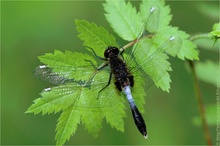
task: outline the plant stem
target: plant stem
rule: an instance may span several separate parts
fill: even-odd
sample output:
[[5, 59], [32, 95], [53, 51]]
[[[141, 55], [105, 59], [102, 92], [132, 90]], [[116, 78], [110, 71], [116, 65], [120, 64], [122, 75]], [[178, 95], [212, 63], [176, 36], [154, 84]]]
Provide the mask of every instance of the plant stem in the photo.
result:
[[192, 35], [190, 38], [191, 41], [193, 41], [197, 39], [207, 38], [211, 38], [210, 34], [208, 33], [203, 33], [205, 34], [200, 34]]
[[148, 34], [150, 35], [143, 36], [134, 40], [130, 42], [124, 46], [123, 47], [122, 49], [121, 47], [121, 51], [126, 49], [132, 46], [141, 40], [141, 39], [146, 38], [152, 38], [150, 37], [154, 36], [154, 34]]
[[211, 146], [212, 144], [210, 133], [209, 131], [207, 122], [205, 116], [205, 109], [203, 104], [202, 97], [199, 84], [198, 81], [198, 79], [195, 71], [194, 62], [190, 60], [188, 60], [188, 62], [192, 71], [194, 82], [194, 89], [195, 87], [196, 96], [198, 103], [200, 116], [202, 121], [202, 125], [204, 130], [205, 137], [206, 139], [207, 145]]
[[[196, 94], [196, 96], [198, 103], [200, 116], [202, 121], [202, 125], [204, 130], [205, 137], [206, 139], [207, 145], [212, 145], [212, 143], [210, 133], [209, 131], [207, 122], [205, 116], [205, 112], [204, 103], [203, 105], [202, 97], [199, 84], [198, 81], [198, 80], [195, 70], [194, 62], [190, 60], [188, 60], [188, 64], [189, 64], [192, 71], [194, 82], [194, 86]], [[211, 37], [209, 33], [202, 33], [204, 34], [199, 34], [191, 36], [190, 39], [191, 41], [195, 41], [197, 39], [206, 38], [210, 38], [211, 40]]]

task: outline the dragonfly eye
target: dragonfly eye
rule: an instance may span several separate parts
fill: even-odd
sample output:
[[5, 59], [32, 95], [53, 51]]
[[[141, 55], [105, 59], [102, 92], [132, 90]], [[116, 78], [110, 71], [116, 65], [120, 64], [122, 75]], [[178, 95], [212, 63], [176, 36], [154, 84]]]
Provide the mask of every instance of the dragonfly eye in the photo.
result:
[[109, 46], [109, 48], [108, 46], [104, 53], [105, 58], [109, 58], [109, 56], [114, 55], [118, 55], [119, 53], [119, 49], [117, 47], [113, 47]]

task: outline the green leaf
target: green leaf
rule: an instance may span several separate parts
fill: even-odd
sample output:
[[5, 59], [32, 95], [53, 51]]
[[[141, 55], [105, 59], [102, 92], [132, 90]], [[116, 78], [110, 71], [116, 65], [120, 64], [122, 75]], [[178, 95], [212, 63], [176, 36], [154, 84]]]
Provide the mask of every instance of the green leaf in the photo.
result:
[[211, 30], [216, 31], [220, 31], [220, 21], [219, 23], [215, 23], [213, 26], [213, 29]]
[[[219, 111], [220, 107], [215, 105], [210, 105], [206, 107], [205, 112], [205, 117], [207, 121], [208, 125], [212, 126], [216, 126], [217, 122], [217, 111]], [[196, 116], [192, 119], [192, 123], [197, 126], [202, 126], [201, 116], [200, 118], [200, 116]]]
[[103, 56], [104, 52], [105, 49], [109, 46], [118, 46], [115, 39], [113, 35], [110, 35], [106, 29], [100, 26], [99, 28], [96, 24], [92, 23], [90, 23], [84, 20], [75, 20], [77, 30], [80, 34], [78, 36], [80, 39], [84, 41], [84, 46], [89, 46], [89, 47], [94, 49], [97, 55], [102, 56]]
[[60, 117], [59, 116], [58, 123], [56, 129], [56, 138], [55, 136], [56, 141], [56, 145], [63, 145], [67, 139], [68, 141], [70, 137], [70, 136], [76, 132], [77, 128], [77, 126], [80, 122], [80, 111], [74, 108], [74, 106], [70, 106], [68, 109], [64, 110]]
[[120, 131], [124, 131], [124, 124], [123, 117], [126, 116], [124, 111], [125, 109], [124, 99], [120, 96], [119, 91], [115, 90], [114, 82], [112, 81], [111, 85], [98, 95], [99, 91], [106, 85], [108, 81], [101, 72], [94, 77], [94, 81], [88, 86], [80, 85], [77, 83], [68, 83], [54, 87], [52, 87], [50, 91], [42, 91], [42, 97], [37, 99], [35, 103], [28, 109], [26, 113], [37, 113], [42, 112], [42, 114], [55, 112], [62, 111], [61, 117], [59, 118], [59, 122], [56, 129], [57, 132], [56, 137], [58, 146], [62, 144], [76, 131], [77, 124], [81, 122], [89, 132], [96, 136], [99, 132], [102, 125], [102, 120], [105, 118], [110, 125]]
[[81, 117], [82, 125], [83, 123], [85, 127], [88, 132], [92, 134], [96, 137], [97, 137], [99, 132], [102, 127], [102, 119], [103, 119], [105, 115], [101, 113], [103, 112], [100, 110], [98, 110], [94, 112], [95, 111], [91, 110], [83, 111], [85, 110], [81, 111]]
[[141, 113], [144, 113], [144, 107], [146, 95], [146, 91], [144, 87], [145, 84], [146, 86], [146, 83], [144, 79], [143, 81], [143, 77], [142, 77], [140, 72], [137, 72], [139, 73], [135, 74], [134, 79], [134, 87], [132, 89], [132, 93], [135, 103], [136, 104], [138, 108]]
[[[105, 108], [105, 110], [103, 110], [103, 115], [105, 115], [106, 121], [106, 122], [110, 124], [112, 128], [116, 128], [118, 130], [122, 132], [124, 132], [124, 122], [123, 118], [126, 117], [126, 113], [123, 111], [126, 109], [124, 105], [123, 107], [119, 108]], [[122, 97], [123, 96], [119, 97], [122, 98]], [[109, 112], [110, 111], [112, 112]]]
[[41, 112], [42, 112], [43, 115], [47, 113], [49, 114], [54, 112], [55, 113], [59, 112], [69, 107], [76, 99], [76, 95], [77, 97], [78, 93], [74, 91], [77, 90], [81, 89], [80, 88], [79, 86], [74, 86], [70, 84], [65, 84], [67, 85], [62, 85], [55, 87], [51, 88], [51, 92], [45, 91], [44, 90], [41, 94], [42, 97], [38, 98], [39, 99], [34, 100], [34, 104], [31, 105], [26, 112], [27, 113], [32, 113], [37, 114]]
[[195, 66], [196, 72], [198, 76], [199, 79], [207, 83], [209, 83], [215, 86], [217, 85], [217, 82], [219, 78], [219, 62], [217, 63], [213, 63], [215, 62], [209, 61], [208, 60], [202, 63], [203, 62], [197, 62]]
[[154, 39], [157, 44], [166, 43], [166, 40], [171, 37], [178, 38], [178, 41], [177, 41], [169, 46], [172, 48], [166, 49], [166, 52], [170, 54], [171, 56], [175, 56], [177, 55], [179, 59], [185, 60], [185, 58], [189, 59], [190, 60], [198, 60], [198, 51], [194, 48], [196, 48], [195, 44], [188, 40], [189, 36], [189, 35], [175, 27], [171, 27], [169, 26], [167, 27], [162, 28], [164, 29], [160, 29], [160, 33], [159, 31], [154, 38], [156, 39]]
[[170, 77], [167, 71], [171, 71], [170, 63], [167, 61], [168, 57], [167, 55], [163, 53], [165, 48], [162, 47], [164, 46], [158, 48], [157, 44], [154, 43], [153, 39], [150, 39], [146, 38], [141, 40], [133, 47], [139, 51], [136, 51], [134, 55], [135, 59], [130, 62], [133, 63], [130, 68], [136, 68], [134, 67], [138, 66], [142, 67], [140, 69], [144, 71], [146, 73], [152, 78], [155, 83], [157, 87], [159, 87], [165, 91], [169, 91], [170, 85], [169, 83], [171, 82]]
[[[95, 69], [92, 65], [92, 64], [96, 66], [97, 66], [97, 64], [93, 57], [92, 57], [87, 54], [79, 53], [77, 52], [73, 53], [69, 51], [65, 51], [65, 53], [62, 52], [55, 49], [54, 54], [50, 53], [46, 53], [45, 55], [39, 57], [40, 61], [44, 64], [47, 64], [48, 67], [53, 69], [53, 72], [55, 72], [59, 75], [69, 79], [80, 80], [89, 80], [93, 74], [93, 73], [95, 70]], [[85, 61], [88, 60], [90, 61]]]
[[220, 21], [219, 23], [215, 23], [213, 26], [212, 31], [211, 33], [213, 37], [218, 38], [220, 38]]
[[140, 11], [142, 16], [146, 22], [147, 23], [146, 26], [147, 31], [153, 33], [159, 32], [161, 28], [168, 26], [171, 20], [172, 16], [170, 13], [170, 9], [169, 6], [165, 6], [165, 1], [163, 0], [142, 0], [142, 3], [140, 5]]
[[170, 13], [170, 9], [169, 6], [165, 6], [165, 2], [162, 0], [157, 0], [151, 1], [143, 0], [140, 6], [140, 10], [143, 17], [145, 16], [146, 17], [147, 15], [146, 23], [146, 27], [147, 31], [152, 33], [156, 33], [154, 39], [155, 43], [159, 44], [166, 43], [167, 38], [169, 38], [173, 36], [177, 38], [178, 37], [180, 41], [175, 44], [172, 44], [171, 48], [175, 48], [173, 47], [179, 48], [179, 52], [175, 52], [176, 48], [175, 50], [171, 49], [168, 49], [171, 51], [166, 50], [166, 52], [173, 56], [177, 54], [178, 58], [182, 59], [183, 60], [186, 58], [192, 60], [198, 60], [198, 51], [195, 50], [196, 46], [190, 41], [188, 40], [189, 36], [189, 35], [182, 31], [178, 30], [178, 28], [174, 27], [168, 26], [171, 20], [172, 16]]
[[[126, 117], [125, 110], [124, 112], [125, 108], [126, 110], [123, 96], [120, 96], [124, 93], [120, 93], [116, 88], [114, 84], [114, 80], [111, 80], [111, 81], [110, 85], [106, 88], [99, 94], [98, 99], [100, 101], [99, 106], [100, 110], [101, 110], [103, 115], [106, 119], [107, 123], [108, 123], [113, 127], [120, 131], [124, 131], [124, 122], [123, 118]], [[109, 69], [106, 76], [104, 79], [104, 75], [101, 73], [97, 74], [93, 82], [98, 84], [102, 83], [102, 85], [96, 86], [95, 84], [94, 88], [91, 89], [91, 93], [87, 95], [91, 96], [92, 94], [96, 94], [96, 98], [95, 98], [97, 101], [97, 95], [100, 90], [105, 86], [106, 86], [109, 79], [109, 74], [110, 70]], [[91, 103], [90, 101], [87, 103]]]
[[142, 27], [143, 27], [142, 20], [140, 15], [130, 2], [125, 2], [125, 0], [120, 0], [114, 1], [110, 0], [106, 0], [106, 3], [102, 5], [104, 6], [106, 20], [108, 21], [110, 25], [113, 29], [119, 36], [125, 40], [130, 41], [131, 41], [137, 38], [138, 37]]

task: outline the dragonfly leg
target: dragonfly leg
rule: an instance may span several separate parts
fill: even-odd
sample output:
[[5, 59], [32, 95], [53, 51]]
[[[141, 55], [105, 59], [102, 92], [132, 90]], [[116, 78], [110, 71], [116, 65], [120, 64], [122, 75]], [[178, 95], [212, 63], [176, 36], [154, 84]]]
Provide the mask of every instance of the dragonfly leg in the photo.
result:
[[93, 69], [97, 69], [97, 68], [91, 60], [84, 59], [85, 61], [90, 62], [90, 64], [95, 68]]
[[107, 61], [107, 59], [99, 56], [96, 54], [93, 48], [86, 46], [87, 48], [91, 49], [93, 53], [95, 56], [96, 57], [101, 60]]
[[83, 59], [86, 61], [90, 62], [90, 64], [95, 68], [93, 69], [101, 70], [107, 66], [108, 66], [108, 63], [105, 63], [98, 67], [97, 68], [91, 60]]
[[105, 88], [109, 86], [111, 81], [112, 75], [112, 73], [110, 73], [109, 81], [108, 81], [107, 85], [102, 88], [98, 93], [98, 98], [99, 96], [99, 95]]
[[98, 67], [97, 70], [101, 70], [107, 66], [108, 66], [108, 63], [105, 63], [105, 64]]
[[120, 47], [122, 48], [122, 52], [121, 50], [120, 55], [122, 55], [123, 54], [125, 50], [124, 47]]
[[124, 60], [123, 54], [125, 50], [122, 46], [121, 49], [122, 47], [122, 50], [119, 54], [122, 58]]

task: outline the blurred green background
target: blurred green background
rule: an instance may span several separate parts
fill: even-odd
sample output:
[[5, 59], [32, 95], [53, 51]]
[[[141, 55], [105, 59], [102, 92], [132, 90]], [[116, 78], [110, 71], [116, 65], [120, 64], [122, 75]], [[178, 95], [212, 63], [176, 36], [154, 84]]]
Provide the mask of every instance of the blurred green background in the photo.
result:
[[[77, 38], [78, 33], [75, 28], [74, 19], [83, 19], [103, 26], [114, 34], [110, 27], [105, 19], [102, 5], [103, 1], [10, 1], [1, 1], [1, 145], [26, 145], [55, 144], [55, 128], [59, 114], [41, 116], [43, 115], [23, 114], [32, 103], [32, 101], [38, 97], [40, 92], [45, 88], [52, 85], [39, 80], [33, 76], [33, 71], [40, 63], [37, 57], [48, 52], [52, 52], [56, 49], [64, 51], [65, 50], [85, 52], [85, 48], [82, 44], [83, 42]], [[64, 144], [131, 144], [154, 145], [175, 145], [179, 144], [186, 145], [195, 145], [206, 144], [202, 127], [196, 126], [192, 123], [192, 119], [198, 115], [198, 105], [195, 96], [191, 73], [187, 71], [184, 62], [176, 61], [171, 74], [172, 83], [170, 93], [165, 93], [155, 87], [151, 87], [147, 93], [144, 117], [148, 127], [149, 139], [145, 140], [139, 133], [135, 126], [129, 109], [127, 109], [127, 117], [125, 120], [125, 132], [122, 133], [112, 128], [103, 121], [103, 127], [98, 137], [96, 138], [86, 132], [83, 126], [79, 125], [76, 133]], [[200, 1], [189, 2], [177, 1], [168, 1], [167, 4], [170, 5], [173, 16], [172, 25], [176, 26], [190, 34], [202, 33], [211, 31], [212, 25], [220, 20], [215, 17], [217, 12], [207, 6], [211, 5], [215, 8], [219, 6], [217, 1], [208, 1], [204, 2]], [[216, 103], [216, 87], [210, 84], [200, 82], [203, 99], [205, 106]], [[204, 60], [208, 59], [217, 61], [218, 57], [217, 53], [201, 50], [199, 59]], [[215, 143], [216, 137], [216, 126], [209, 126], [213, 143]], [[119, 43], [125, 43], [117, 37]], [[132, 2], [137, 6], [139, 2]], [[212, 44], [213, 43], [209, 44], [211, 50]]]

